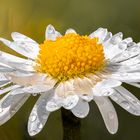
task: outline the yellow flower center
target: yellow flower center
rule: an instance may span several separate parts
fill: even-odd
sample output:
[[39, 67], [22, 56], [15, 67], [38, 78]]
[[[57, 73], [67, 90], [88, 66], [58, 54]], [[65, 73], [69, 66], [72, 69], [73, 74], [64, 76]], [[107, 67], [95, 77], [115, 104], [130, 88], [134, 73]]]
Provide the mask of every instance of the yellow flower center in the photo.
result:
[[43, 44], [40, 45], [40, 51], [36, 60], [37, 64], [35, 68], [38, 72], [50, 74], [51, 76], [59, 81], [63, 81], [76, 77], [80, 77], [84, 76], [89, 73], [94, 73], [98, 71], [103, 67], [105, 63], [104, 58], [103, 46], [100, 44], [98, 44], [98, 38], [94, 38], [92, 39], [87, 36], [81, 36], [78, 34], [70, 33], [60, 37], [56, 38], [55, 42], [50, 40], [45, 40]]

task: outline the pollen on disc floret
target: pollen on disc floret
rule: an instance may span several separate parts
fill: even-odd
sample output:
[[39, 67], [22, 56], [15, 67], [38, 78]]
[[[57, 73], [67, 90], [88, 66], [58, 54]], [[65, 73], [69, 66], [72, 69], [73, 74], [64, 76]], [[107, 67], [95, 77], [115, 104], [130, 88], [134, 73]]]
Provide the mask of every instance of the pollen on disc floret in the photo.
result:
[[45, 40], [43, 44], [40, 45], [40, 51], [36, 60], [37, 64], [35, 68], [37, 71], [51, 75], [51, 76], [59, 81], [67, 80], [71, 78], [78, 77], [76, 76], [81, 77], [87, 74], [88, 73], [93, 73], [100, 70], [104, 65], [104, 57], [103, 46], [102, 44], [98, 44], [98, 38], [94, 38], [92, 39], [87, 36], [82, 36], [78, 34], [70, 33], [58, 38], [57, 37], [55, 41], [49, 40]]

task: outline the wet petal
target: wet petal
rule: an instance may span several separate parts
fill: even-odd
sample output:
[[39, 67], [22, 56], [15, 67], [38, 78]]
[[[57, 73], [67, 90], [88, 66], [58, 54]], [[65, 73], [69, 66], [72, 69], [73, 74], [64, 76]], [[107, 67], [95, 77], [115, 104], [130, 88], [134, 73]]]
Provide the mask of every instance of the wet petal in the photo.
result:
[[123, 37], [123, 34], [120, 32], [112, 36], [111, 41], [110, 39], [110, 43], [114, 44], [115, 45], [121, 42]]
[[46, 110], [46, 106], [48, 99], [50, 93], [48, 92], [46, 93], [45, 93], [41, 95], [36, 103], [33, 108], [30, 115], [28, 123], [28, 131], [31, 137], [32, 136], [33, 136], [39, 133], [43, 128], [49, 116], [50, 112]]
[[138, 55], [134, 57], [125, 61], [124, 61], [119, 64], [124, 65], [130, 66], [137, 65], [139, 62], [140, 64], [140, 55]]
[[77, 105], [73, 108], [71, 110], [74, 115], [79, 118], [84, 118], [88, 115], [89, 111], [89, 106], [88, 102], [85, 101], [81, 99], [79, 99], [79, 101]]
[[126, 50], [127, 46], [127, 44], [123, 41], [122, 40], [123, 34], [122, 33], [118, 33], [111, 37], [108, 41], [107, 41], [103, 43], [104, 49], [104, 51], [106, 59], [110, 59], [111, 60], [116, 56], [119, 54], [120, 54], [124, 51]]
[[113, 78], [117, 80], [119, 80], [123, 82], [140, 82], [140, 73], [138, 72], [134, 72], [130, 73], [122, 72], [118, 73], [120, 72], [117, 72], [111, 75], [112, 80]]
[[16, 89], [20, 87], [19, 85], [13, 85], [6, 88], [2, 89], [0, 89], [0, 95], [4, 94], [12, 90]]
[[[20, 33], [16, 32], [12, 32], [11, 35], [14, 41], [19, 41], [20, 42], [24, 41], [25, 42], [30, 42], [28, 43], [32, 42], [31, 43], [39, 44], [37, 42], [30, 38]], [[34, 47], [34, 49], [35, 49], [35, 48]]]
[[114, 94], [110, 96], [110, 98], [123, 108], [130, 113], [137, 116], [140, 116], [140, 101], [130, 92], [126, 89], [121, 86], [114, 89], [116, 89], [116, 93], [115, 91]]
[[41, 84], [45, 84], [46, 78], [47, 80], [47, 75], [35, 73], [31, 74], [24, 74], [26, 75], [19, 74], [19, 76], [16, 72], [15, 74], [11, 73], [13, 74], [7, 74], [11, 79], [12, 82], [17, 84], [20, 85], [25, 86], [34, 85]]
[[25, 87], [22, 89], [24, 92], [31, 93], [36, 93], [45, 92], [53, 88], [56, 82], [55, 80], [49, 77], [47, 77], [43, 82], [42, 84], [41, 82], [30, 86]]
[[66, 97], [66, 96], [75, 94], [73, 84], [73, 80], [68, 80], [70, 81], [67, 81], [59, 83], [55, 90], [55, 94], [61, 97]]
[[10, 48], [19, 53], [20, 54], [32, 59], [36, 59], [35, 58], [37, 55], [39, 50], [38, 43], [37, 43], [31, 39], [19, 33], [14, 32], [13, 34], [12, 32], [12, 36], [14, 40], [14, 42], [12, 42], [3, 38], [0, 38], [0, 42], [1, 41]]
[[97, 83], [92, 89], [93, 95], [96, 96], [111, 96], [109, 95], [113, 94], [113, 89], [111, 88], [116, 87], [121, 85], [121, 82], [113, 79], [108, 78], [110, 79], [101, 80], [103, 81]]
[[130, 47], [129, 47], [124, 51], [122, 52], [124, 53], [121, 53], [115, 56], [112, 60], [114, 62], [118, 62], [116, 63], [124, 61], [133, 57], [139, 54], [140, 54], [140, 45], [139, 44], [135, 44], [133, 45]]
[[108, 32], [106, 36], [107, 37], [105, 37], [103, 42], [105, 42], [109, 40], [110, 40], [111, 36], [112, 38], [112, 33], [110, 32]]
[[71, 95], [67, 97], [66, 97], [63, 102], [63, 106], [64, 108], [69, 110], [70, 109], [74, 108], [77, 104], [79, 100], [79, 97], [76, 95]]
[[55, 29], [52, 25], [48, 25], [46, 29], [45, 35], [46, 39], [50, 40], [54, 40], [52, 41], [56, 40], [57, 37], [61, 36], [61, 34], [55, 30]]
[[99, 38], [99, 41], [101, 44], [106, 37], [107, 33], [107, 29], [101, 28], [100, 28], [98, 29], [94, 32], [89, 35], [89, 37], [94, 38], [96, 37]]
[[76, 31], [75, 30], [70, 28], [71, 29], [67, 29], [65, 34], [69, 34], [72, 33], [76, 34]]
[[[16, 69], [23, 71], [32, 71], [30, 72], [34, 71], [33, 64], [34, 66], [34, 62], [33, 61], [21, 58], [18, 57], [4, 52], [0, 51], [0, 62], [9, 66]], [[19, 66], [20, 64], [20, 68]]]
[[94, 100], [96, 103], [100, 111], [106, 126], [108, 130], [111, 134], [115, 134], [117, 132], [118, 128], [118, 120], [117, 115], [115, 109], [110, 101], [107, 97], [95, 97]]
[[31, 93], [38, 93], [45, 92], [53, 88], [52, 86], [42, 85], [35, 85], [31, 86], [25, 87], [22, 89], [24, 92]]
[[13, 68], [6, 65], [2, 63], [0, 63], [0, 72], [4, 73], [7, 72], [11, 72], [15, 71]]
[[50, 112], [52, 112], [58, 110], [60, 107], [61, 109], [62, 104], [63, 103], [57, 100], [57, 99], [53, 97], [48, 97], [50, 98], [46, 105], [46, 110]]
[[[30, 95], [25, 94], [19, 89], [17, 90], [15, 90], [10, 92], [6, 95], [0, 100], [0, 125], [1, 125], [8, 121], [20, 108], [25, 102], [29, 97]], [[11, 94], [14, 92], [22, 92], [22, 94], [14, 95]]]

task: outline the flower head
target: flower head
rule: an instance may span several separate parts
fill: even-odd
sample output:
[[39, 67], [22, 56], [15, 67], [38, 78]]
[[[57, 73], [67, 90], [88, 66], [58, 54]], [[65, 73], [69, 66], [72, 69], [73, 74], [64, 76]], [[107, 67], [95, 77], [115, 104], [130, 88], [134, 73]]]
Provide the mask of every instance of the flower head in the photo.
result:
[[31, 95], [41, 94], [33, 108], [30, 115], [28, 123], [28, 130], [30, 135], [35, 135], [41, 131], [47, 120], [50, 113], [63, 107], [66, 109], [71, 110], [76, 117], [83, 118], [87, 116], [89, 111], [89, 101], [95, 101], [100, 111], [108, 131], [113, 134], [117, 132], [118, 128], [118, 120], [116, 112], [110, 100], [111, 99], [123, 108], [132, 114], [140, 116], [140, 101], [121, 85], [123, 82], [132, 85], [136, 87], [140, 87], [139, 83], [140, 81], [140, 45], [133, 42], [132, 38], [123, 39], [121, 32], [114, 35], [103, 28], [100, 28], [88, 36], [83, 36], [78, 34], [72, 29], [67, 30], [63, 37], [52, 25], [48, 25], [46, 29], [46, 40], [40, 45], [35, 41], [17, 32], [12, 33], [13, 42], [0, 37], [0, 41], [1, 41], [10, 48], [14, 50], [26, 58], [22, 58], [0, 51], [0, 87], [2, 87], [0, 94], [8, 93], [0, 100], [0, 123], [1, 125], [8, 121], [20, 108]]

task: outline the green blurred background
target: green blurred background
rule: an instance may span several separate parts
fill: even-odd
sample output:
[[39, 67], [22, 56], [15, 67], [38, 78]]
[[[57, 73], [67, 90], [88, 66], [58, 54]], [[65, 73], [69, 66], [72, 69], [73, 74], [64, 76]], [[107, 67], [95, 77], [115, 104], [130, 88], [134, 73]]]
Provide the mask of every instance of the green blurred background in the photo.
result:
[[[27, 35], [34, 39], [40, 43], [44, 40], [44, 32], [47, 24], [51, 24], [55, 26], [59, 32], [64, 33], [67, 28], [73, 28], [81, 34], [88, 34], [93, 31], [100, 27], [104, 27], [108, 28], [111, 32], [116, 33], [120, 31], [124, 33], [124, 37], [132, 36], [137, 43], [140, 39], [140, 0], [0, 0], [0, 36], [10, 39], [10, 33], [13, 31], [17, 31]], [[91, 109], [89, 115], [84, 119], [82, 119], [81, 134], [82, 140], [140, 140], [140, 117], [136, 117], [131, 115], [125, 111], [115, 104], [114, 104], [118, 114], [119, 120], [119, 130], [117, 134], [113, 135], [109, 134], [106, 129], [100, 114], [95, 104], [96, 103], [90, 103]], [[28, 117], [33, 106], [37, 98], [31, 97], [27, 102], [13, 118], [4, 125], [0, 127], [0, 140], [62, 140], [63, 134], [62, 124], [61, 119], [61, 112], [59, 111], [52, 113], [45, 127], [41, 133], [34, 137], [30, 137], [27, 132], [26, 126], [27, 128]], [[127, 88], [132, 92], [140, 99], [140, 90], [127, 85], [123, 85]], [[1, 50], [10, 51], [10, 53], [16, 53], [9, 50], [1, 44]]]

